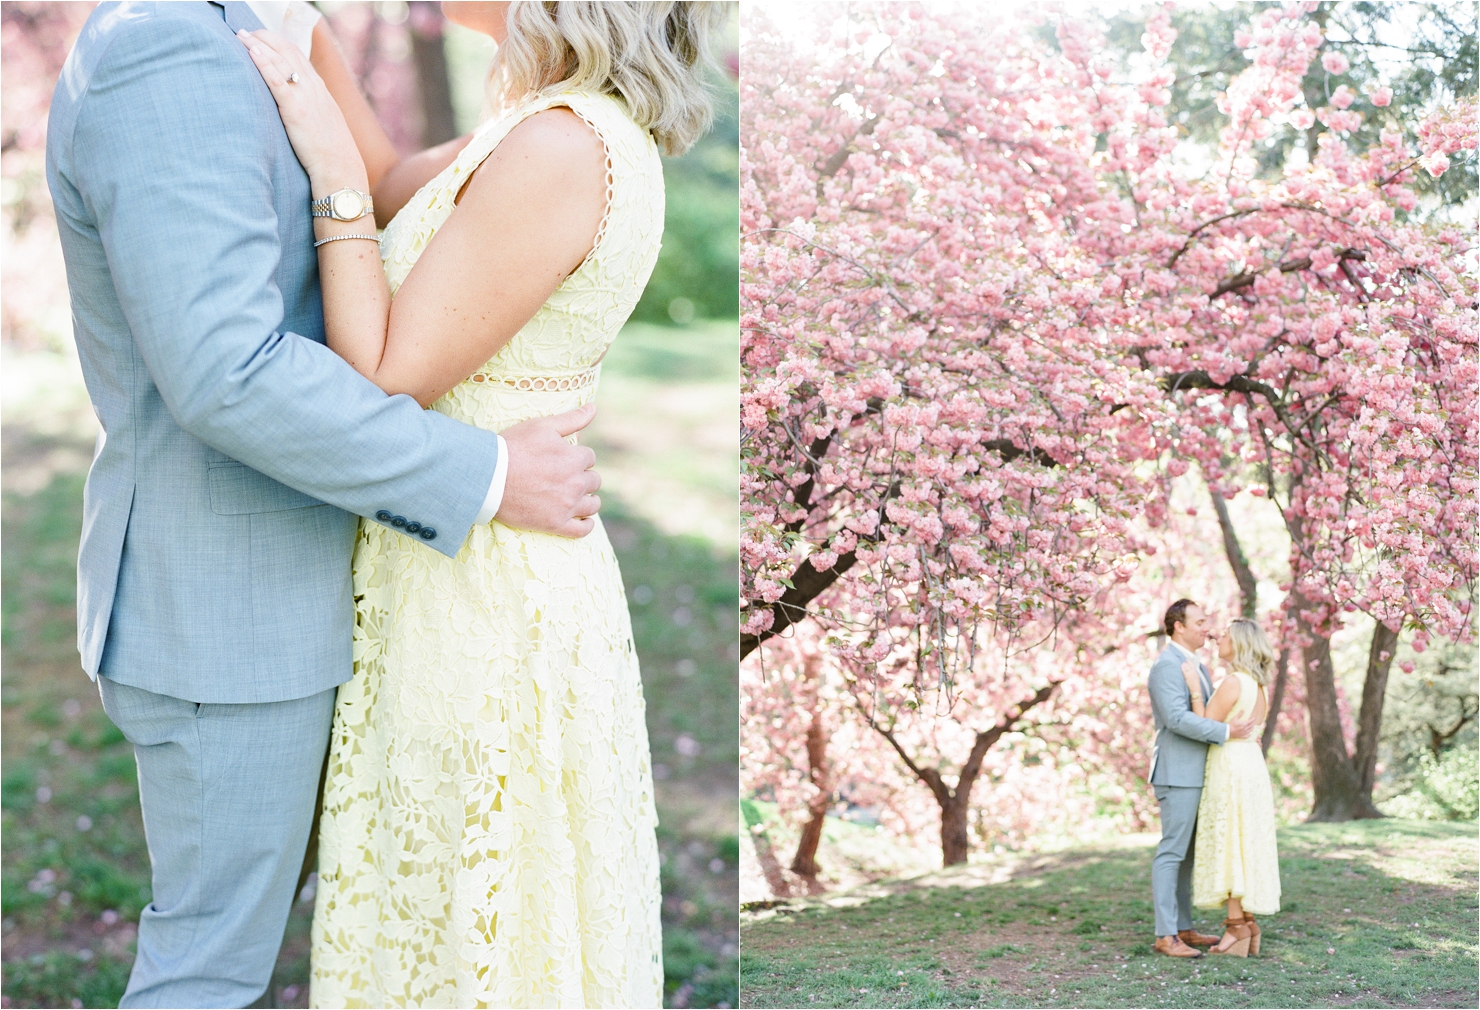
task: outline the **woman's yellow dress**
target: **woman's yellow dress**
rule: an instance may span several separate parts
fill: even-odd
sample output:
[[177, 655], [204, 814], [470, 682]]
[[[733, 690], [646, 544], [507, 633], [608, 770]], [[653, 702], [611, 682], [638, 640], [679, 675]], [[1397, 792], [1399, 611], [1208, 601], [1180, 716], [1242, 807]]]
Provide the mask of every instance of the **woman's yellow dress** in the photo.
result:
[[[1196, 832], [1193, 877], [1193, 904], [1200, 908], [1220, 907], [1231, 897], [1240, 899], [1246, 912], [1256, 915], [1270, 915], [1280, 910], [1280, 885], [1273, 796], [1257, 728], [1249, 737], [1209, 746]], [[1231, 723], [1246, 718], [1255, 710], [1260, 686], [1249, 674], [1233, 670], [1241, 685], [1240, 696], [1226, 720]]]
[[[601, 522], [581, 541], [517, 531], [495, 522], [475, 529], [452, 560], [379, 523], [362, 522], [354, 563], [357, 616], [354, 678], [339, 689], [321, 827], [318, 888], [312, 934], [312, 1005], [318, 1007], [659, 1007], [662, 1002], [659, 859], [643, 696], [622, 580]], [[608, 155], [608, 205], [591, 254], [485, 368], [435, 402], [432, 409], [489, 430], [572, 409], [594, 398], [598, 362], [637, 302], [658, 255], [664, 219], [663, 171], [654, 141], [610, 96], [574, 93], [524, 104], [479, 130], [455, 162], [420, 190], [384, 231], [380, 247], [393, 294], [452, 209], [457, 191], [515, 124], [553, 104], [572, 108], [603, 139]]]

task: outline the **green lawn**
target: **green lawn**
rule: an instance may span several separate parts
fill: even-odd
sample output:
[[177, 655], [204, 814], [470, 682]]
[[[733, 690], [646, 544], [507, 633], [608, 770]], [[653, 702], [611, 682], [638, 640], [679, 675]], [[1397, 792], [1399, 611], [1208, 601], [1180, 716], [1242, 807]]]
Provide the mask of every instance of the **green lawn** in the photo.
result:
[[[45, 425], [58, 400], [43, 397], [20, 412], [7, 393], [4, 439], [3, 558], [3, 734], [3, 1007], [113, 1007], [126, 984], [138, 911], [150, 898], [148, 864], [138, 806], [132, 750], [102, 712], [95, 689], [79, 668], [75, 646], [75, 566], [83, 477], [92, 444], [70, 428]], [[696, 1007], [735, 1006], [737, 962], [736, 891], [736, 558], [705, 539], [661, 528], [605, 491], [603, 517], [623, 568], [645, 684], [659, 807], [668, 1005]], [[309, 901], [294, 909], [272, 987], [276, 1007], [307, 1006]], [[36, 365], [48, 375], [58, 370], [46, 362]], [[6, 358], [19, 371], [27, 360]], [[711, 340], [709, 354], [725, 352]]]
[[[988, 861], [817, 899], [794, 899], [775, 908], [744, 913], [741, 999], [746, 1007], [1327, 1007], [1473, 1007], [1477, 1005], [1477, 824], [1390, 819], [1339, 825], [1296, 825], [1280, 830], [1283, 911], [1261, 920], [1264, 949], [1260, 958], [1176, 960], [1153, 954], [1149, 872], [1154, 840], [1148, 836], [997, 863]], [[1203, 931], [1216, 932], [1216, 916], [1200, 912]]]

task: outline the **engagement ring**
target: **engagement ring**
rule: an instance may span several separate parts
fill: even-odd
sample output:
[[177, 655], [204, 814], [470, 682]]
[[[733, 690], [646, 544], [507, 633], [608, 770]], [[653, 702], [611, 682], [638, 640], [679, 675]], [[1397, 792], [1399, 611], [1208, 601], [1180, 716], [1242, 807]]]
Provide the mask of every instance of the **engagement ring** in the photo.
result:
[[287, 81], [290, 83], [295, 84], [300, 81], [300, 75], [295, 71], [288, 76]]

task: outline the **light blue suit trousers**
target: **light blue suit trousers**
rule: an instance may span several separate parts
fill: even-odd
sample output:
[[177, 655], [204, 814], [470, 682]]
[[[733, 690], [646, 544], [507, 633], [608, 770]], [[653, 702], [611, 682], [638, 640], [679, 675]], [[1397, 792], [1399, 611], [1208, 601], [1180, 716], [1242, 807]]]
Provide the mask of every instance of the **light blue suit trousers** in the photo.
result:
[[335, 689], [284, 702], [251, 704], [200, 704], [160, 695], [102, 678], [99, 683], [105, 711], [135, 748], [140, 794], [151, 858], [153, 894], [140, 919], [135, 962], [121, 1007], [177, 1008], [247, 1007], [265, 991], [276, 962], [305, 848], [334, 709]]

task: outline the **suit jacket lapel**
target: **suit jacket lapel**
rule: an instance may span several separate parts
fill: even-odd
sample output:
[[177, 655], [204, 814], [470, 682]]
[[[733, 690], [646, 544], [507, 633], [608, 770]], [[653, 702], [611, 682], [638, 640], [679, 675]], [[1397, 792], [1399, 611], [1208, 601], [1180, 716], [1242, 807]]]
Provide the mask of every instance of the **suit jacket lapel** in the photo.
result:
[[1203, 699], [1205, 703], [1209, 700], [1213, 692], [1211, 684], [1210, 674], [1205, 665], [1199, 661], [1200, 681], [1203, 692]]
[[255, 31], [263, 28], [262, 24], [246, 3], [239, 0], [227, 0], [227, 2], [219, 2], [211, 0], [223, 9], [223, 13], [226, 24], [235, 32], [240, 30]]

